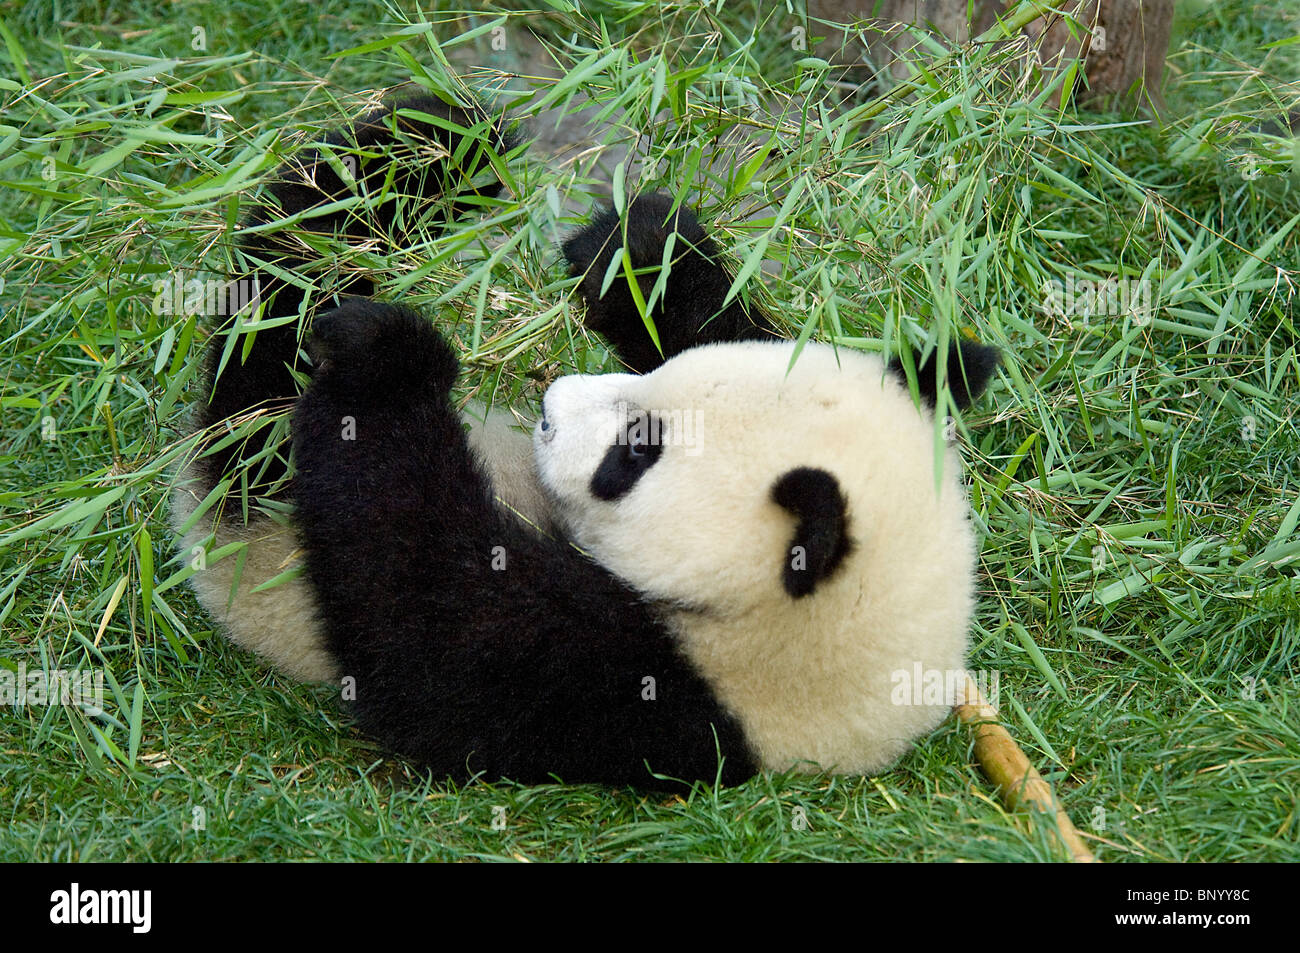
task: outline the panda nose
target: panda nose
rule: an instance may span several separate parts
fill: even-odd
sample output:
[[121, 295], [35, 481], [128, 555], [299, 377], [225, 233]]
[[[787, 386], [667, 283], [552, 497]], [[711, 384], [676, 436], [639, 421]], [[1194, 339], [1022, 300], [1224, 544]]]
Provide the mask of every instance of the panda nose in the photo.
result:
[[540, 426], [542, 431], [545, 432], [549, 430], [551, 425], [545, 416], [543, 416]]

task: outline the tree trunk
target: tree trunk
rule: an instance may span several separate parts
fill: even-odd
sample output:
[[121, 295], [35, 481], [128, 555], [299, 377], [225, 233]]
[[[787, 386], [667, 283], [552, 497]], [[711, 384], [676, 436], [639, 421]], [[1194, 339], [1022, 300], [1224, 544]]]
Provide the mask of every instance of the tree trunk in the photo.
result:
[[[1161, 107], [1160, 82], [1172, 26], [1173, 0], [1067, 0], [1056, 5], [1070, 13], [1080, 26], [1073, 28], [1064, 16], [1034, 19], [1022, 32], [1049, 72], [1082, 55], [1087, 85], [1076, 84], [1075, 95], [1079, 101], [1107, 101], [1120, 98]], [[917, 56], [921, 41], [907, 25], [917, 26], [959, 45], [991, 28], [999, 15], [1015, 4], [987, 0], [808, 0], [809, 35], [825, 37], [817, 49], [818, 55], [844, 65], [853, 66], [856, 82], [899, 80], [906, 75], [906, 66], [898, 60], [902, 54]]]

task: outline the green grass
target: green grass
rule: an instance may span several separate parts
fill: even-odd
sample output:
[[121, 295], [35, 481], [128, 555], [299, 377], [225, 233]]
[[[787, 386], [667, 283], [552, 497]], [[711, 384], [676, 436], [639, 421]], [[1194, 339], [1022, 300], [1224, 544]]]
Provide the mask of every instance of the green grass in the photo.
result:
[[[231, 859], [1059, 859], [1043, 823], [1005, 814], [971, 761], [968, 734], [949, 722], [892, 770], [876, 778], [772, 777], [679, 800], [583, 787], [452, 786], [423, 779], [352, 732], [327, 689], [293, 685], [224, 643], [181, 584], [187, 567], [172, 558], [165, 512], [168, 475], [190, 446], [182, 425], [208, 323], [152, 313], [152, 281], [175, 270], [198, 277], [223, 275], [242, 196], [296, 146], [295, 131], [322, 129], [357, 110], [361, 93], [411, 80], [446, 86], [455, 72], [528, 118], [591, 99], [617, 121], [593, 134], [610, 161], [529, 153], [511, 164], [511, 196], [483, 217], [396, 255], [351, 255], [454, 334], [470, 391], [528, 410], [557, 373], [615, 368], [602, 343], [584, 334], [555, 244], [596, 195], [667, 187], [694, 202], [789, 333], [875, 351], [970, 332], [1003, 348], [1000, 381], [961, 424], [975, 519], [984, 538], [971, 667], [997, 672], [1006, 721], [1104, 860], [1300, 860], [1300, 571], [1300, 362], [1298, 332], [1300, 145], [1284, 118], [1300, 107], [1300, 27], [1282, 2], [1186, 4], [1171, 52], [1167, 110], [1159, 122], [1066, 110], [998, 49], [962, 50], [919, 75], [909, 95], [830, 108], [843, 97], [830, 72], [789, 43], [797, 17], [759, 3], [728, 4], [723, 13], [622, 1], [530, 15], [558, 68], [535, 76], [510, 59], [526, 20], [513, 14], [430, 14], [434, 27], [385, 46], [413, 18], [360, 3], [163, 4], [0, 5], [0, 262], [3, 371], [0, 410], [0, 665], [103, 671], [108, 691], [102, 718], [67, 705], [0, 710], [0, 860]], [[1149, 282], [1152, 312], [1100, 314], [1045, 306], [1051, 280], [1111, 278]], [[619, 166], [620, 148], [635, 144], [644, 162]], [[508, 50], [492, 50], [492, 26], [505, 25]]]

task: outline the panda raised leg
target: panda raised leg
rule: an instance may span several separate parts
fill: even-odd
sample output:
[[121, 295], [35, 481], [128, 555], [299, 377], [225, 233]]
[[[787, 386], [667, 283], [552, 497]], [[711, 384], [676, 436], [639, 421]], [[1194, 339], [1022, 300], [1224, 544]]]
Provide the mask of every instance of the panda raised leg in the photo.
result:
[[[392, 248], [401, 247], [407, 224], [425, 214], [445, 223], [500, 192], [501, 184], [491, 168], [491, 155], [505, 153], [517, 143], [514, 137], [485, 113], [452, 107], [428, 95], [401, 99], [364, 115], [349, 129], [326, 136], [323, 147], [298, 154], [278, 170], [265, 189], [274, 202], [258, 204], [247, 219], [237, 252], [245, 267], [235, 287], [254, 288], [263, 308], [259, 323], [271, 323], [330, 306], [330, 299], [343, 295], [371, 296], [374, 283], [365, 277], [338, 277], [336, 263], [312, 253], [311, 247], [290, 231], [250, 231], [282, 217], [304, 215], [302, 230], [361, 241], [379, 241]], [[301, 322], [291, 320], [257, 331], [248, 357], [242, 359], [243, 339], [226, 358], [220, 345], [209, 349], [204, 374], [211, 398], [199, 407], [195, 425], [202, 429], [257, 409], [283, 408], [300, 390], [291, 371], [308, 372], [299, 358]], [[210, 484], [237, 470], [250, 449], [234, 444], [204, 456], [202, 467], [212, 477]], [[274, 458], [255, 489], [269, 489], [286, 474], [283, 456]], [[319, 213], [315, 210], [356, 196], [361, 200], [357, 206]], [[355, 184], [345, 182], [335, 167], [349, 170]], [[332, 285], [330, 297], [316, 289]], [[252, 320], [251, 308], [241, 318]]]
[[[590, 223], [563, 242], [563, 249], [570, 275], [581, 278], [578, 289], [585, 306], [585, 323], [611, 343], [620, 359], [637, 373], [648, 373], [681, 352], [700, 345], [751, 340], [776, 340], [774, 324], [756, 300], [746, 301], [741, 294], [725, 302], [735, 277], [724, 263], [716, 243], [705, 232], [693, 211], [684, 205], [673, 211], [674, 197], [655, 193], [635, 197], [622, 220], [613, 209], [597, 210]], [[970, 406], [990, 378], [998, 362], [997, 349], [971, 341], [952, 341], [946, 356], [946, 380], [954, 405], [960, 410]], [[651, 337], [622, 271], [601, 295], [602, 286], [615, 255], [626, 245], [643, 301], [649, 302], [667, 254], [669, 273], [663, 293], [650, 310], [662, 353]], [[938, 363], [934, 353], [924, 362], [913, 356], [919, 395], [932, 408], [939, 398]], [[895, 356], [887, 370], [906, 382], [904, 361]]]
[[[517, 143], [502, 122], [475, 108], [452, 107], [429, 95], [401, 99], [364, 115], [348, 129], [327, 136], [321, 148], [303, 151], [279, 169], [265, 188], [272, 201], [257, 206], [247, 219], [237, 253], [244, 266], [232, 288], [256, 288], [257, 299], [238, 319], [249, 320], [260, 301], [260, 324], [246, 357], [242, 337], [226, 356], [224, 334], [210, 343], [203, 374], [204, 398], [197, 402], [190, 426], [209, 433], [212, 447], [178, 473], [170, 510], [183, 557], [198, 569], [189, 582], [203, 607], [232, 641], [263, 656], [284, 673], [303, 680], [333, 679], [338, 670], [321, 637], [315, 595], [303, 576], [283, 578], [271, 588], [253, 591], [299, 565], [300, 539], [288, 516], [252, 507], [247, 514], [238, 511], [235, 492], [196, 517], [199, 506], [225, 477], [248, 481], [248, 497], [291, 502], [294, 488], [287, 469], [287, 445], [277, 448], [278, 432], [263, 424], [248, 440], [219, 445], [233, 423], [283, 411], [297, 398], [299, 386], [293, 374], [311, 372], [300, 352], [300, 314], [309, 315], [339, 294], [368, 295], [374, 291], [369, 278], [331, 276], [338, 268], [289, 231], [248, 231], [283, 216], [303, 215], [299, 229], [398, 246], [415, 218], [424, 214], [445, 222], [501, 191], [490, 163]], [[506, 414], [467, 410], [471, 445], [488, 470], [497, 476], [502, 505], [541, 529], [550, 526], [545, 504], [529, 477], [531, 439], [510, 427]], [[322, 212], [317, 210], [357, 194], [359, 205]], [[337, 170], [346, 168], [354, 182], [346, 182]], [[223, 550], [225, 557], [209, 560], [208, 554]], [[219, 317], [235, 320], [233, 307]]]
[[458, 367], [451, 350], [424, 318], [402, 307], [353, 299], [317, 321], [311, 347], [318, 368], [294, 415], [298, 521], [329, 644], [346, 684], [355, 690], [355, 712], [361, 729], [391, 749], [452, 778], [505, 777], [529, 784], [551, 780], [663, 786], [654, 776], [735, 783], [757, 770], [740, 728], [680, 653], [672, 637], [638, 594], [565, 542], [536, 535], [493, 505], [490, 482], [471, 452], [449, 395]]

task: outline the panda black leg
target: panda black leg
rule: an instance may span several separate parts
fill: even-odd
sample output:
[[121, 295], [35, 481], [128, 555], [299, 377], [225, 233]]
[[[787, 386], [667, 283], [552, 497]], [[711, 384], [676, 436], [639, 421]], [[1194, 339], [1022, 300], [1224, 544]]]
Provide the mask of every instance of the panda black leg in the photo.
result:
[[[395, 100], [360, 117], [351, 127], [328, 135], [324, 149], [307, 150], [287, 161], [266, 186], [271, 202], [255, 207], [245, 226], [259, 226], [358, 194], [369, 200], [359, 206], [308, 216], [300, 227], [313, 232], [400, 244], [406, 222], [427, 212], [444, 222], [473, 209], [481, 198], [496, 195], [502, 186], [491, 169], [491, 154], [508, 152], [518, 139], [476, 105], [468, 109], [450, 106], [433, 96], [421, 95]], [[304, 373], [309, 368], [299, 358], [301, 332], [298, 321], [258, 331], [246, 358], [242, 339], [223, 362], [224, 336], [213, 341], [203, 368], [211, 399], [199, 407], [196, 423], [201, 430], [256, 408], [284, 406], [297, 397], [299, 387], [290, 368]], [[280, 277], [286, 271], [311, 284], [323, 265], [304, 256], [305, 244], [274, 230], [252, 232], [241, 240], [238, 251], [244, 265], [233, 287], [256, 294], [263, 306], [262, 321], [315, 312], [325, 301], [312, 299], [304, 310], [305, 289]], [[210, 453], [201, 463], [208, 489], [259, 448], [233, 444]], [[375, 288], [368, 278], [356, 277], [334, 283], [333, 294], [370, 296]], [[282, 454], [261, 470], [266, 485], [286, 476]], [[344, 180], [326, 158], [327, 153], [352, 173], [353, 183]], [[448, 126], [473, 130], [474, 141], [466, 145], [463, 135]], [[233, 309], [217, 317], [234, 318]]]
[[469, 523], [493, 512], [486, 482], [469, 452], [461, 422], [448, 396], [457, 372], [457, 361], [449, 346], [424, 318], [408, 308], [351, 298], [339, 308], [317, 319], [309, 348], [317, 369], [294, 414], [293, 437], [297, 467], [298, 522], [308, 547], [308, 565], [323, 600], [345, 612], [362, 589], [382, 593], [393, 606], [428, 584], [418, 582], [420, 567], [441, 556], [460, 520]]
[[[691, 210], [683, 207], [672, 213], [672, 196], [655, 194], [639, 196], [628, 205], [625, 224], [613, 209], [598, 212], [589, 224], [564, 242], [563, 249], [571, 275], [582, 277], [579, 288], [586, 310], [586, 323], [609, 341], [623, 361], [636, 372], [647, 373], [682, 351], [703, 344], [769, 338], [774, 333], [772, 323], [755, 302], [747, 305], [740, 296], [723, 306], [734, 277], [721, 262], [717, 246], [706, 234]], [[649, 301], [663, 263], [667, 241], [676, 232], [665, 291], [650, 313], [663, 351], [656, 347], [635, 302], [625, 275], [621, 271], [602, 297], [601, 289], [612, 260], [626, 246], [634, 270], [649, 270], [636, 278], [644, 301]]]
[[398, 645], [414, 625], [418, 640], [442, 588], [472, 585], [454, 577], [455, 568], [485, 555], [478, 540], [491, 540], [498, 518], [491, 501], [489, 484], [475, 463], [449, 393], [457, 372], [457, 361], [449, 346], [424, 318], [408, 308], [351, 298], [336, 310], [317, 319], [309, 347], [317, 369], [294, 414], [296, 522], [303, 540], [308, 573], [318, 597], [329, 643], [343, 673], [365, 680], [384, 659], [379, 647], [384, 638]]

